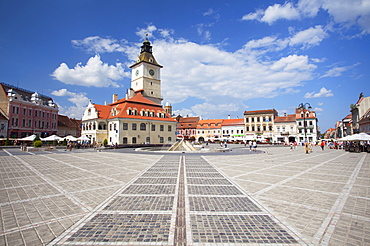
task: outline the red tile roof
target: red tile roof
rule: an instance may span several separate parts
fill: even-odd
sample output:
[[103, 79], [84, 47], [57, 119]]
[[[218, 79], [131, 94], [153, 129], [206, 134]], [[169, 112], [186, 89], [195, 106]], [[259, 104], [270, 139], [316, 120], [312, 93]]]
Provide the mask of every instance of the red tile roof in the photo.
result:
[[295, 122], [296, 120], [296, 115], [294, 114], [290, 115], [282, 116], [279, 117], [275, 117], [275, 121], [276, 123], [289, 122]]
[[199, 120], [197, 125], [197, 129], [216, 129], [221, 128], [223, 120], [224, 119], [213, 119], [209, 120]]
[[[108, 105], [100, 105], [96, 104], [94, 105], [98, 112], [98, 117], [102, 119], [122, 118], [126, 118], [148, 120], [171, 121], [177, 121], [169, 116], [160, 104], [155, 103], [144, 97], [141, 93], [137, 93], [135, 96], [129, 99], [121, 99], [115, 102]], [[147, 116], [149, 115], [142, 116], [141, 111], [154, 113], [154, 116]], [[134, 111], [136, 109], [137, 115], [129, 115], [129, 110]], [[166, 116], [163, 118], [158, 116], [158, 112]]]
[[224, 119], [222, 123], [223, 126], [227, 126], [240, 125], [244, 125], [244, 119]]

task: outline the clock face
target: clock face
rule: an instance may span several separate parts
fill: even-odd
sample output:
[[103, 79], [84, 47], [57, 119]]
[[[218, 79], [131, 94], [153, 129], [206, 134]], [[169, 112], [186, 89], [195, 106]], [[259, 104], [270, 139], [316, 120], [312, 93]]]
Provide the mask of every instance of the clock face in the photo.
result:
[[149, 72], [149, 73], [152, 77], [155, 73], [154, 70], [150, 69]]
[[135, 73], [137, 77], [139, 74], [139, 70], [135, 70], [137, 71]]

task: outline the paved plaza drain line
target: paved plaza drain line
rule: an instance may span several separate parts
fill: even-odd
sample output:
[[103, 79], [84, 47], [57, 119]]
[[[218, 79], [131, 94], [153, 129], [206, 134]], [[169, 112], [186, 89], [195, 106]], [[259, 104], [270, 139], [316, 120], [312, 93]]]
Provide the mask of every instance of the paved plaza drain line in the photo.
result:
[[173, 155], [166, 155], [121, 189], [69, 229], [52, 241], [49, 245], [179, 245], [233, 245], [250, 244], [289, 245], [306, 245], [303, 241], [292, 231], [274, 217], [251, 197], [200, 156], [185, 155], [181, 156]]

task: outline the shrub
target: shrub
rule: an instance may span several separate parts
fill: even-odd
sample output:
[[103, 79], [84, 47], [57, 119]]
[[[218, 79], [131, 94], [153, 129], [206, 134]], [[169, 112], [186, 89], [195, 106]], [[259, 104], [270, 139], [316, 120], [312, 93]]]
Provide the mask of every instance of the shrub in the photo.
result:
[[108, 143], [107, 139], [104, 139], [103, 142], [103, 146], [106, 146]]
[[6, 146], [10, 146], [10, 142], [9, 138], [6, 138], [5, 145]]
[[67, 146], [67, 140], [65, 138], [62, 143], [62, 146]]
[[33, 145], [35, 145], [33, 146], [37, 148], [42, 146], [42, 141], [38, 140], [36, 141], [34, 141]]

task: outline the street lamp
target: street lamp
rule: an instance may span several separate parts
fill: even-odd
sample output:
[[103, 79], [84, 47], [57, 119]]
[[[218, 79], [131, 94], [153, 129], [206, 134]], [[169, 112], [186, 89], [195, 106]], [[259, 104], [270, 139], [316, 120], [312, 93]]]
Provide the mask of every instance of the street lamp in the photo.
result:
[[[312, 108], [310, 104], [308, 103], [301, 103], [298, 105], [298, 109], [303, 111], [304, 127], [304, 138], [306, 143], [307, 141], [307, 135], [306, 137], [307, 133], [306, 122], [305, 117], [306, 113], [305, 115], [305, 110], [308, 110], [309, 112]], [[307, 109], [306, 109], [306, 105], [308, 105]]]

